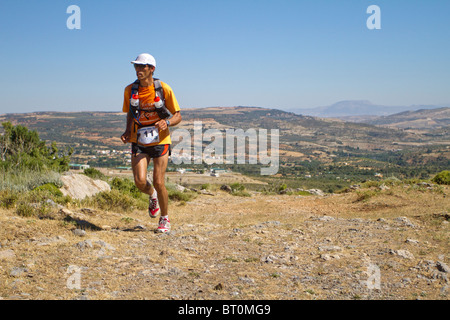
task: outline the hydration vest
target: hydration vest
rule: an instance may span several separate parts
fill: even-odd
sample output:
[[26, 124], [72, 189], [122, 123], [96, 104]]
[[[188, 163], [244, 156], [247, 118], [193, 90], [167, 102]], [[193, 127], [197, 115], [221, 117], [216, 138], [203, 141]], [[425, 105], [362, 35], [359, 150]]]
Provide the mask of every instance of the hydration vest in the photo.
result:
[[162, 119], [167, 119], [173, 116], [172, 115], [165, 105], [165, 101], [163, 89], [160, 80], [154, 77], [153, 82], [155, 93], [155, 98], [159, 97], [163, 103], [163, 106], [160, 108], [153, 107], [153, 109], [140, 109], [140, 99], [138, 106], [132, 106], [131, 101], [132, 97], [137, 94], [138, 96], [138, 92], [140, 81], [136, 80], [132, 85], [131, 92], [130, 105], [129, 109], [132, 115], [136, 122], [140, 126], [147, 126], [141, 124], [140, 119], [142, 113], [149, 112], [157, 112], [159, 117]]

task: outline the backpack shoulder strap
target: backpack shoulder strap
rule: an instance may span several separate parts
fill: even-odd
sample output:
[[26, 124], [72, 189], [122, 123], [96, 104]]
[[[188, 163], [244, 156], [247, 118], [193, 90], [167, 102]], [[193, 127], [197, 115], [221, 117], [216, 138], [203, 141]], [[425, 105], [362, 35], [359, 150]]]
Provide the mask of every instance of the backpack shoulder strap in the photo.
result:
[[162, 87], [160, 79], [154, 78], [154, 83], [155, 93], [157, 93], [160, 98], [164, 101], [165, 101], [163, 88]]
[[133, 95], [138, 93], [140, 81], [138, 80], [136, 80], [132, 85], [131, 89], [130, 102], [129, 108], [129, 112], [133, 117], [140, 126], [141, 124], [139, 120], [141, 110], [139, 106], [135, 107], [131, 105], [131, 97], [133, 97]]
[[140, 82], [141, 81], [137, 80], [132, 84], [131, 93], [133, 94], [137, 92], [138, 92]]

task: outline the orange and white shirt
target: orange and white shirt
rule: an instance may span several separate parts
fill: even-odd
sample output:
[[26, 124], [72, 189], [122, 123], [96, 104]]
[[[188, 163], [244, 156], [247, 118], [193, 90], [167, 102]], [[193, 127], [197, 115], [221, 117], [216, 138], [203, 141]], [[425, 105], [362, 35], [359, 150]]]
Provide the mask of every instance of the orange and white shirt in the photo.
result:
[[[139, 94], [140, 108], [148, 111], [141, 111], [139, 121], [144, 126], [152, 125], [160, 120], [154, 106], [155, 92], [154, 84], [147, 87], [143, 87], [139, 86], [138, 93]], [[165, 105], [169, 111], [173, 114], [178, 111], [180, 111], [180, 108], [172, 89], [169, 85], [161, 81], [161, 85], [163, 90], [165, 101]], [[126, 113], [129, 112], [131, 93], [133, 84], [129, 84], [125, 89], [124, 94], [124, 99], [122, 111]], [[168, 129], [159, 132], [160, 142], [153, 145], [167, 144], [171, 144], [170, 133]], [[133, 119], [134, 123], [131, 129], [131, 142], [137, 143], [137, 133], [138, 125], [135, 119]]]

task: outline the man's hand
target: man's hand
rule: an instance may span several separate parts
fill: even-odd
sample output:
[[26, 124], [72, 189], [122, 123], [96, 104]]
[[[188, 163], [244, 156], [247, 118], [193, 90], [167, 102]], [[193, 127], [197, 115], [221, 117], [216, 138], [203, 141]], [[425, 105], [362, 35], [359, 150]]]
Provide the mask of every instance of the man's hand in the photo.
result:
[[162, 131], [166, 130], [168, 127], [165, 119], [161, 120], [155, 123], [155, 127]]
[[130, 131], [126, 131], [122, 134], [121, 139], [124, 144], [128, 142], [129, 142], [129, 140], [131, 135]]

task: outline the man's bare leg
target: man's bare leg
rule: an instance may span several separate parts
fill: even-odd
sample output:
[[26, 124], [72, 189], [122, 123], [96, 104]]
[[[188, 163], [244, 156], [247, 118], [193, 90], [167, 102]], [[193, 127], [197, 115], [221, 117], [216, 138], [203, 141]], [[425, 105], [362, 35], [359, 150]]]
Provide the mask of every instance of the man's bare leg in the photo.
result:
[[134, 179], [136, 187], [142, 192], [149, 195], [152, 195], [154, 190], [152, 186], [147, 179], [147, 169], [150, 159], [148, 155], [141, 153], [142, 154], [132, 155], [132, 166]]
[[160, 207], [161, 212], [161, 216], [168, 216], [168, 194], [167, 190], [165, 186], [165, 173], [167, 168], [168, 162], [168, 153], [164, 154], [166, 155], [153, 159], [154, 168], [153, 171], [153, 185], [157, 192], [158, 200]]

